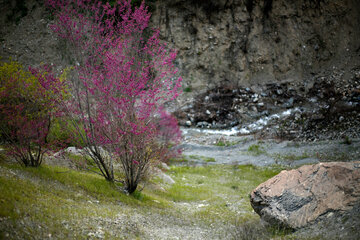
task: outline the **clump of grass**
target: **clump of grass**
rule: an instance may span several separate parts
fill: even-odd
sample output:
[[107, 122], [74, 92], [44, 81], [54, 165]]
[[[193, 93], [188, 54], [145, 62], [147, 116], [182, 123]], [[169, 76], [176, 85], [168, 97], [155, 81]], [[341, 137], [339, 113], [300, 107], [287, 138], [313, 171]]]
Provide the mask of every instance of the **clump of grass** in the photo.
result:
[[239, 143], [241, 141], [229, 141], [222, 138], [221, 138], [219, 139], [218, 139], [214, 145], [217, 146], [222, 147], [226, 147], [235, 145]]
[[266, 153], [263, 147], [257, 144], [252, 144], [254, 145], [250, 145], [248, 148], [248, 152], [252, 155], [257, 156], [263, 154], [265, 154]]
[[208, 163], [212, 162], [216, 162], [215, 158], [209, 157], [205, 157], [203, 160]]

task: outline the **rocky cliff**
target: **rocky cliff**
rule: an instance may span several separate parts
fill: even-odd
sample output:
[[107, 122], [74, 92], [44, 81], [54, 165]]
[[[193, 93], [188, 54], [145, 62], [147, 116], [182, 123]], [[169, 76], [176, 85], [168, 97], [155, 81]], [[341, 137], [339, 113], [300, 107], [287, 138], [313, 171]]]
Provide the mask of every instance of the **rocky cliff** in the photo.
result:
[[348, 80], [352, 78], [360, 66], [360, 3], [356, 0], [215, 0], [157, 0], [152, 14], [152, 25], [161, 29], [163, 39], [179, 50], [178, 66], [187, 86], [196, 89], [202, 89], [225, 83], [244, 86], [278, 82], [298, 82], [311, 81], [316, 76], [335, 77], [342, 80]]

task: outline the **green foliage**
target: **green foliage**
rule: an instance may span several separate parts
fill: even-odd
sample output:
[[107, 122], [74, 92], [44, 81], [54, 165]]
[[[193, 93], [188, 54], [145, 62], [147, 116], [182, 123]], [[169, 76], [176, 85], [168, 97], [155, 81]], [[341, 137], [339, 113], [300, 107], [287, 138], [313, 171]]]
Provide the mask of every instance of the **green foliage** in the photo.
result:
[[190, 86], [187, 87], [182, 90], [187, 93], [192, 92], [192, 87]]
[[54, 77], [49, 66], [44, 65], [38, 69], [29, 67], [28, 71], [24, 69], [22, 65], [14, 61], [0, 63], [0, 113], [2, 117], [0, 120], [0, 138], [6, 142], [6, 151], [17, 161], [25, 166], [32, 166], [36, 167], [40, 165], [47, 148], [51, 148], [52, 145], [48, 138], [49, 133], [53, 117], [61, 114], [61, 109], [67, 94], [67, 89], [65, 83], [61, 80]]
[[[54, 143], [61, 147], [67, 147], [71, 146], [80, 147], [84, 147], [85, 145], [83, 140], [77, 133], [76, 135], [77, 131], [75, 128], [74, 124], [64, 117], [60, 118], [55, 118], [52, 123], [49, 136], [49, 141]], [[81, 126], [81, 123], [76, 123], [78, 128], [79, 126], [82, 130]]]
[[251, 154], [256, 156], [266, 153], [263, 147], [257, 144], [252, 144], [254, 145], [250, 145], [248, 148], [248, 152]]
[[212, 162], [216, 162], [215, 158], [209, 157], [205, 158], [204, 161], [208, 163]]
[[225, 139], [221, 138], [219, 139], [218, 139], [214, 145], [216, 146], [225, 147], [236, 145], [241, 141], [229, 141]]

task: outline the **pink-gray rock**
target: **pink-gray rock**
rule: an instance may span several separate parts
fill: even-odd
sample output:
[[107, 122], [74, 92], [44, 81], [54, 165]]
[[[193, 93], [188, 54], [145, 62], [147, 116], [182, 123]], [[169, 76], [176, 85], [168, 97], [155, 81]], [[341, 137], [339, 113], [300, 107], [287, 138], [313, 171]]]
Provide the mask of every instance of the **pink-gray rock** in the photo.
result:
[[314, 165], [306, 165], [294, 170], [283, 171], [274, 177], [259, 185], [251, 194], [251, 204], [254, 210], [260, 215], [262, 219], [271, 224], [285, 226], [296, 230], [308, 228], [316, 229], [321, 227], [325, 233], [340, 231], [346, 238], [359, 237], [360, 231], [360, 162], [330, 162], [328, 163], [321, 163]]

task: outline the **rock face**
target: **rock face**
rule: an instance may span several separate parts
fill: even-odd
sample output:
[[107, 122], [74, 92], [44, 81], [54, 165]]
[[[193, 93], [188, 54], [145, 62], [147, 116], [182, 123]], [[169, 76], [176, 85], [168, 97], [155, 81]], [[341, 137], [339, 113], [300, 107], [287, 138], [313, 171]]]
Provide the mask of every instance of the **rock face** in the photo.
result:
[[360, 162], [330, 162], [303, 166], [296, 170], [284, 171], [258, 186], [251, 194], [251, 204], [254, 210], [260, 215], [262, 219], [272, 224], [279, 224], [293, 229], [310, 228], [315, 225], [320, 228], [326, 228], [330, 231], [344, 229], [348, 231], [359, 229], [360, 221]]
[[[360, 78], [360, 44], [358, 40], [360, 36], [360, 11], [358, 0], [243, 0], [148, 0], [147, 3], [153, 5], [152, 10], [151, 26], [160, 29], [162, 39], [179, 51], [177, 63], [185, 84], [196, 90], [205, 90], [204, 86], [212, 86], [225, 82], [243, 85], [251, 85], [271, 83], [312, 81], [312, 78], [322, 76], [346, 80], [356, 77]], [[53, 18], [43, 5], [42, 1], [35, 0], [23, 1], [0, 1], [2, 12], [0, 19], [0, 54], [5, 60], [11, 57], [26, 65], [36, 65], [42, 62], [53, 63], [59, 70], [75, 63], [69, 58], [64, 42], [57, 38], [49, 28]]]
[[179, 51], [178, 66], [186, 84], [197, 90], [204, 90], [204, 86], [213, 86], [224, 82], [243, 85], [252, 85], [279, 82], [298, 82], [311, 79], [314, 75], [329, 77], [339, 75], [346, 79], [352, 78], [351, 70], [360, 66], [359, 50], [360, 22], [360, 10], [358, 0], [292, 0], [243, 0], [154, 0], [155, 4], [152, 16], [152, 25], [159, 28], [163, 39]]

